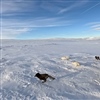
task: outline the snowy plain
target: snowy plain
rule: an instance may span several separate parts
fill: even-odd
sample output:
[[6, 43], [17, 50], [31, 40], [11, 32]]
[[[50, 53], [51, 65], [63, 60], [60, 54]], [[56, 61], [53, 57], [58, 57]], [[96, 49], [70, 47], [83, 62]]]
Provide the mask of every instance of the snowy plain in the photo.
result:
[[[77, 39], [46, 39], [42, 40], [2, 40], [2, 45], [0, 48], [1, 55], [0, 62], [1, 63], [0, 72], [1, 77], [0, 78], [0, 100], [100, 100], [100, 60], [96, 60], [94, 56], [100, 56], [100, 40]], [[55, 77], [55, 80], [49, 80], [48, 78], [47, 82], [43, 83], [38, 79], [34, 76], [37, 72], [42, 73], [47, 73]], [[74, 66], [71, 62], [76, 62], [74, 61], [79, 62], [80, 66]], [[69, 58], [69, 60], [62, 60], [60, 59], [64, 56], [70, 57]]]

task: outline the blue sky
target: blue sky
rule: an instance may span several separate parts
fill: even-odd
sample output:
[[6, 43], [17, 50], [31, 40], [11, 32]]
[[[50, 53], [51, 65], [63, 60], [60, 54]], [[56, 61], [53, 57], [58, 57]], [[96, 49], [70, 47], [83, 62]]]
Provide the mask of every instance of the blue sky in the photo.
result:
[[1, 27], [1, 34], [2, 38], [15, 39], [24, 39], [51, 38], [75, 38], [94, 37], [100, 37], [100, 0], [1, 0], [0, 5], [0, 11], [1, 21], [0, 19]]

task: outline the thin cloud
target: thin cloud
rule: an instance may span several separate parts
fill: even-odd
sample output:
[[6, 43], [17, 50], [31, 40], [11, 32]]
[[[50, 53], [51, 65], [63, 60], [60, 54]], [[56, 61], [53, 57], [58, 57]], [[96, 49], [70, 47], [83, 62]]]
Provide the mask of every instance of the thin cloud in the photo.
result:
[[61, 26], [70, 24], [73, 22], [70, 20], [66, 20], [62, 18], [58, 17], [60, 18], [53, 17], [55, 18], [37, 18], [24, 20], [12, 19], [3, 19], [2, 22], [3, 22], [2, 27], [9, 27], [7, 26], [14, 27], [48, 27], [53, 25], [56, 26]]
[[2, 34], [2, 38], [2, 39], [6, 39], [4, 38], [9, 39], [16, 38], [18, 35], [23, 34], [31, 30], [28, 28], [13, 28], [7, 27], [9, 28], [2, 28], [2, 33], [1, 32], [0, 34]]
[[100, 27], [100, 24], [95, 24], [91, 27], [93, 28]]
[[85, 25], [89, 26], [92, 30], [100, 31], [100, 22], [92, 22]]
[[91, 25], [95, 25], [100, 24], [100, 22], [91, 22], [84, 25], [88, 26]]
[[76, 5], [78, 4], [74, 4], [66, 8], [61, 9], [58, 13], [59, 14], [69, 11], [78, 6]]
[[98, 28], [94, 28], [94, 30], [100, 31], [100, 27], [96, 27]]
[[26, 2], [22, 0], [16, 1], [11, 1], [13, 0], [7, 1], [6, 0], [4, 1], [2, 0], [1, 4], [2, 2], [1, 6], [2, 4], [2, 13], [4, 14], [8, 14], [12, 13], [10, 14], [15, 13], [21, 12], [25, 13], [23, 12], [33, 11], [34, 9], [35, 7], [36, 9], [37, 4], [36, 6], [36, 1], [34, 1]]
[[98, 3], [93, 6], [89, 8], [83, 12], [81, 13], [83, 14], [89, 11], [100, 4], [100, 2]]
[[63, 26], [67, 26], [71, 24], [73, 22], [68, 20], [66, 21], [62, 18], [37, 18], [35, 19], [24, 20], [12, 19], [5, 19], [3, 20], [2, 29], [3, 38], [6, 37], [11, 38], [9, 37], [14, 38], [15, 38], [19, 35], [26, 33], [28, 34], [28, 32], [30, 32], [32, 30], [37, 29], [37, 31], [39, 27], [40, 28], [46, 27], [44, 28], [49, 27], [54, 27]]
[[60, 14], [61, 14], [68, 11], [72, 10], [85, 4], [89, 1], [87, 0], [85, 1], [77, 1], [73, 3], [72, 1], [72, 4], [68, 7], [63, 8], [57, 13]]
[[[23, 2], [24, 0], [14, 1], [11, 0], [9, 1], [4, 0], [2, 3], [2, 8], [3, 6], [2, 11], [3, 16], [2, 23], [2, 34], [3, 38], [8, 37], [8, 38], [12, 37], [10, 38], [15, 38], [20, 35], [26, 33], [24, 34], [28, 33], [27, 34], [32, 30], [45, 27], [45, 28], [47, 27], [51, 27], [66, 26], [70, 25], [73, 22], [70, 20], [65, 20], [64, 18], [58, 17], [60, 18], [52, 17], [52, 18], [47, 16], [43, 17], [42, 16], [38, 18], [39, 17], [33, 17], [33, 19], [31, 15], [31, 18], [27, 18], [21, 19], [21, 16], [24, 14], [26, 14], [25, 16], [27, 17], [28, 16], [27, 14], [31, 14], [30, 15], [34, 13], [35, 12], [36, 12], [42, 8], [42, 10], [44, 5], [45, 7], [45, 4], [47, 8], [47, 3], [45, 3], [42, 1], [38, 3], [38, 1], [29, 1], [29, 2], [27, 1]], [[60, 8], [58, 6], [54, 7], [56, 6], [52, 5], [53, 9], [55, 7], [56, 9]], [[47, 9], [49, 10], [52, 8], [48, 9], [50, 8]], [[18, 16], [15, 16], [16, 15]]]

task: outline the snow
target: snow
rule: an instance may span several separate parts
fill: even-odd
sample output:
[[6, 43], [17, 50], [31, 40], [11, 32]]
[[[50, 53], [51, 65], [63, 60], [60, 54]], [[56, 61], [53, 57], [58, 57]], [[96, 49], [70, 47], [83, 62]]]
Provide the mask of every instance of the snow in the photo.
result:
[[[84, 39], [54, 39], [47, 39], [42, 40], [2, 40], [2, 47], [0, 48], [0, 52], [2, 52], [2, 55], [0, 59], [1, 66], [0, 69], [0, 75], [1, 73], [0, 81], [1, 79], [0, 85], [1, 89], [0, 90], [0, 100], [100, 100], [100, 60], [95, 60], [95, 55], [100, 56], [100, 40], [93, 40], [89, 41]], [[46, 83], [42, 83], [40, 80], [33, 76], [38, 72], [43, 73], [47, 73], [55, 77], [55, 80], [50, 80], [48, 79]], [[74, 67], [73, 62], [77, 62], [81, 65], [78, 66], [75, 66]], [[61, 57], [68, 57], [69, 59], [62, 60]]]

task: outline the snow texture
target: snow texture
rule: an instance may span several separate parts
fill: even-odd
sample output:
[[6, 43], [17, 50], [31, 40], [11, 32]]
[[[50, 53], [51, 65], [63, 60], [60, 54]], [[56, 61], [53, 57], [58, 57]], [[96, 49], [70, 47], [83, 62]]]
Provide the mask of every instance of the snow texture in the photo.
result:
[[[55, 39], [51, 40], [50, 39], [46, 40], [2, 40], [2, 45], [0, 48], [1, 55], [0, 62], [1, 65], [0, 70], [1, 77], [0, 78], [0, 100], [100, 100], [100, 60], [96, 60], [94, 56], [100, 56], [100, 40], [90, 40], [92, 41], [86, 40], [75, 40], [59, 39]], [[46, 73], [55, 77], [55, 80], [49, 80], [48, 78], [47, 82], [43, 83], [38, 79], [34, 76], [37, 72], [42, 73]], [[77, 62], [81, 65], [75, 66], [72, 62]], [[61, 57], [68, 57], [69, 59], [62, 60]]]

